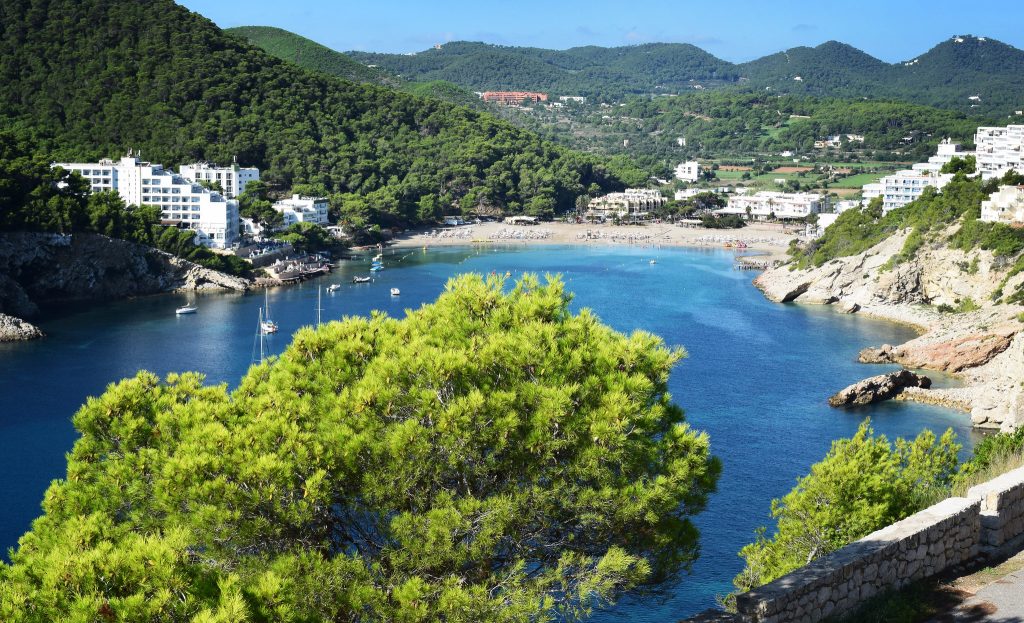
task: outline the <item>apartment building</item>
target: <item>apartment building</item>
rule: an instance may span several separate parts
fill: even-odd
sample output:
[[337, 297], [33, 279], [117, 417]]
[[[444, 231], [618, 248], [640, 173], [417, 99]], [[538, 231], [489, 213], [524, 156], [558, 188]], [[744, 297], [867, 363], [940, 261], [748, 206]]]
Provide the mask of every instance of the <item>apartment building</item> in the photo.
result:
[[998, 190], [990, 196], [988, 200], [981, 202], [981, 221], [996, 222], [1019, 227], [1024, 226], [1024, 186], [1000, 186]]
[[979, 127], [975, 135], [977, 168], [983, 179], [988, 179], [1000, 177], [1008, 171], [1013, 169], [1019, 173], [1024, 173], [1024, 125], [1010, 125], [1003, 127]]
[[679, 164], [675, 169], [675, 177], [681, 180], [689, 182], [697, 182], [700, 178], [701, 169], [698, 161], [688, 161]]
[[211, 191], [158, 164], [143, 161], [129, 154], [117, 161], [104, 159], [96, 163], [55, 163], [50, 165], [78, 173], [89, 182], [91, 192], [116, 191], [127, 205], [157, 205], [161, 210], [161, 218], [164, 223], [188, 228], [196, 232], [195, 244], [217, 248], [224, 248], [234, 243], [239, 237], [239, 218], [237, 202], [220, 193]]
[[815, 214], [831, 212], [827, 195], [812, 193], [789, 193], [774, 191], [762, 191], [749, 195], [731, 195], [727, 206], [713, 212], [720, 215], [737, 215], [750, 220], [764, 220], [777, 219], [786, 220], [802, 218]]
[[240, 167], [236, 162], [228, 167], [223, 167], [207, 162], [200, 162], [188, 165], [179, 166], [179, 174], [187, 179], [195, 182], [206, 181], [211, 183], [216, 182], [223, 190], [223, 194], [229, 199], [234, 199], [244, 192], [245, 186], [251, 181], [259, 181], [259, 169], [255, 167]]
[[285, 228], [300, 222], [308, 222], [323, 226], [328, 225], [328, 200], [324, 198], [303, 197], [296, 194], [290, 198], [275, 202], [272, 207], [283, 215]]

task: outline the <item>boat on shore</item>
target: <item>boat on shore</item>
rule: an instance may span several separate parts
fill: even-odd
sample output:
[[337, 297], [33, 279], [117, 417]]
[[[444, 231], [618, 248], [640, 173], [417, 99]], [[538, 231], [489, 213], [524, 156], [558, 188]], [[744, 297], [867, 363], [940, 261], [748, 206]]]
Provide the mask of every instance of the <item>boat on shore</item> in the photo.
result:
[[198, 311], [198, 307], [193, 303], [189, 303], [184, 306], [178, 307], [175, 311], [176, 315], [180, 315], [193, 314]]

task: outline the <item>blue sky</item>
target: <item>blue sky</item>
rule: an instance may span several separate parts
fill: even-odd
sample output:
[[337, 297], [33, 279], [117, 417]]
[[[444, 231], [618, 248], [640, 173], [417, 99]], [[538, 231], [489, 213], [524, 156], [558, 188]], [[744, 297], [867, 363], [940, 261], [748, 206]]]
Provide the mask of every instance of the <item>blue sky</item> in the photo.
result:
[[616, 46], [650, 42], [684, 42], [696, 45], [728, 61], [741, 62], [799, 45], [815, 45], [831, 39], [844, 41], [890, 63], [910, 59], [955, 34], [985, 35], [1024, 49], [1024, 23], [1017, 0], [921, 0], [781, 0], [698, 0], [506, 0], [498, 3], [491, 0], [377, 0], [371, 1], [259, 0], [178, 0], [181, 4], [208, 17], [223, 28], [244, 25], [271, 25], [293, 31], [337, 50], [397, 52], [421, 51], [437, 43], [460, 40], [561, 49], [582, 45]]

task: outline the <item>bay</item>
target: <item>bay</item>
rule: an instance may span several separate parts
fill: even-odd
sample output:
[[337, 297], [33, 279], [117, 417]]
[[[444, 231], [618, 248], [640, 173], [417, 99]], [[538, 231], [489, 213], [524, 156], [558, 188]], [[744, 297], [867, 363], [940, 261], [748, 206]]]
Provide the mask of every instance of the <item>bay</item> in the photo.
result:
[[[855, 356], [863, 346], [904, 342], [915, 334], [907, 327], [854, 315], [840, 315], [825, 307], [772, 304], [749, 284], [755, 273], [732, 270], [733, 255], [723, 250], [572, 246], [568, 247], [504, 247], [389, 250], [385, 256], [386, 268], [369, 284], [350, 284], [352, 275], [368, 273], [369, 259], [347, 262], [326, 278], [268, 292], [271, 314], [282, 330], [266, 339], [267, 353], [280, 353], [298, 328], [316, 322], [317, 287], [341, 283], [339, 292], [322, 295], [323, 320], [381, 310], [396, 317], [438, 297], [447, 279], [459, 273], [560, 273], [574, 296], [573, 309], [590, 308], [606, 323], [621, 331], [647, 330], [687, 350], [688, 356], [673, 373], [669, 384], [674, 400], [686, 410], [689, 423], [710, 435], [713, 452], [723, 460], [723, 475], [706, 511], [698, 517], [703, 555], [663, 596], [626, 600], [594, 617], [599, 621], [673, 621], [714, 605], [715, 594], [725, 594], [742, 565], [736, 553], [768, 519], [769, 501], [786, 493], [810, 465], [823, 457], [834, 439], [852, 435], [863, 418], [871, 415], [876, 432], [910, 438], [926, 428], [940, 432], [951, 426], [968, 448], [973, 438], [967, 415], [940, 408], [910, 403], [888, 403], [855, 410], [830, 410], [825, 399], [833, 392], [864, 377], [896, 368], [858, 364]], [[206, 374], [208, 382], [236, 385], [255, 357], [257, 317], [264, 295], [199, 295], [197, 315], [174, 316], [174, 308], [187, 300], [182, 295], [164, 295], [58, 311], [41, 322], [49, 337], [41, 341], [0, 345], [0, 550], [13, 546], [38, 514], [47, 483], [65, 474], [65, 456], [77, 436], [69, 420], [87, 396], [100, 394], [107, 384], [146, 369], [161, 375], [193, 369]], [[392, 286], [401, 289], [400, 297], [388, 294]]]

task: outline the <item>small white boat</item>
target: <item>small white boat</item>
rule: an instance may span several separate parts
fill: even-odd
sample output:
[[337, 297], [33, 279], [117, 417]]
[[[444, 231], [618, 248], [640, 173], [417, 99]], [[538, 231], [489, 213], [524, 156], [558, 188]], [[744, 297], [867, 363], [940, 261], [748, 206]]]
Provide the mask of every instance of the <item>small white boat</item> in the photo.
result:
[[649, 261], [650, 266], [651, 265], [655, 265], [657, 263], [656, 260], [653, 259]]
[[184, 306], [176, 308], [175, 312], [177, 316], [178, 315], [193, 314], [197, 312], [198, 308], [195, 304], [190, 303]]
[[371, 277], [369, 276], [354, 276], [352, 280], [353, 283], [367, 283], [371, 281]]
[[270, 319], [269, 304], [269, 295], [267, 290], [265, 290], [265, 306], [263, 309], [263, 317], [260, 323], [260, 327], [263, 334], [272, 334], [278, 332], [279, 328], [277, 324]]
[[341, 289], [341, 288], [340, 284], [332, 284], [326, 288], [327, 292], [332, 293], [337, 291]]
[[400, 292], [399, 288], [394, 287], [390, 289], [390, 292], [392, 296], [399, 296]]

